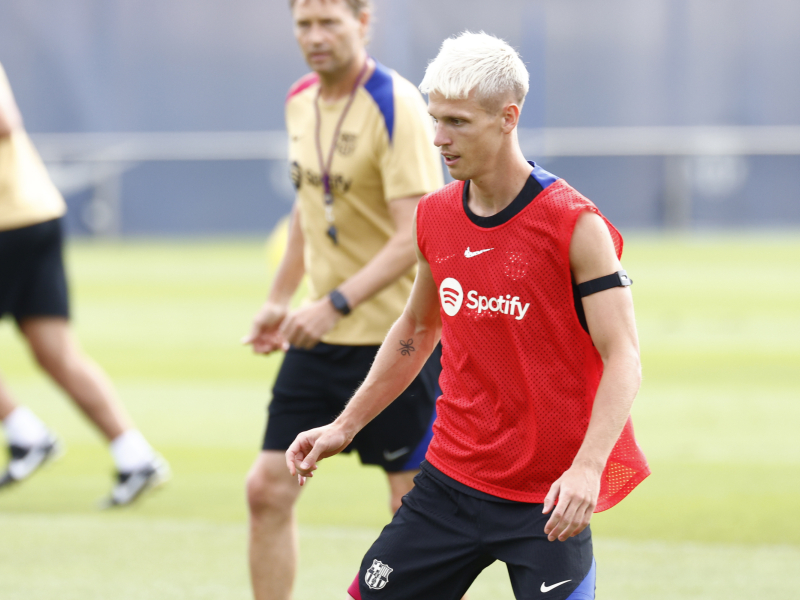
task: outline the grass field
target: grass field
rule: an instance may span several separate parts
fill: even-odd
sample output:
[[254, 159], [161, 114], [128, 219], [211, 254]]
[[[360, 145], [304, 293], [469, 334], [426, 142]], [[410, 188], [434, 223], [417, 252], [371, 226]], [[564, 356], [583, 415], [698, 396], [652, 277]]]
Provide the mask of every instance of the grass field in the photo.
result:
[[[74, 242], [69, 251], [75, 323], [85, 349], [109, 371], [137, 424], [173, 465], [175, 480], [140, 505], [114, 512], [97, 512], [93, 503], [108, 492], [112, 465], [99, 437], [37, 372], [8, 321], [0, 330], [0, 370], [17, 395], [48, 421], [68, 445], [67, 455], [30, 481], [0, 495], [0, 600], [247, 599], [249, 591], [245, 557], [246, 536], [243, 479], [260, 441], [266, 401], [279, 357], [255, 357], [238, 343], [267, 288], [268, 276], [261, 242]], [[645, 378], [633, 411], [637, 434], [654, 472], [623, 504], [593, 520], [599, 573], [597, 598], [617, 600], [795, 598], [800, 585], [800, 449], [797, 432], [800, 414], [800, 236], [787, 234], [730, 234], [699, 237], [628, 236], [624, 265], [633, 278]], [[388, 518], [387, 493], [381, 473], [358, 467], [355, 458], [337, 458], [325, 462], [300, 504], [302, 563], [296, 594], [298, 600], [340, 599], [364, 552]], [[475, 583], [470, 600], [512, 599], [503, 568], [495, 564]]]

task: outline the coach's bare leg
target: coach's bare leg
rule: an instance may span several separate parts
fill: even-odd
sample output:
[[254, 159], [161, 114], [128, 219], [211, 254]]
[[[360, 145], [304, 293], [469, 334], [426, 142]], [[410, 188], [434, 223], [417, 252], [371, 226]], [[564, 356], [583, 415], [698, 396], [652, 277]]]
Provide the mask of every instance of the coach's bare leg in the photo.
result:
[[67, 320], [59, 317], [35, 317], [23, 320], [20, 324], [20, 328], [30, 347], [37, 362], [48, 374], [73, 400], [84, 413], [100, 430], [108, 440], [112, 440], [131, 428], [131, 423], [123, 408], [109, 379], [102, 369], [82, 352]]
[[284, 453], [279, 451], [261, 451], [247, 476], [247, 497], [249, 512], [249, 557], [252, 588], [256, 600], [290, 600], [298, 563], [298, 541], [294, 507], [301, 490], [296, 479], [289, 474]]
[[18, 405], [11, 392], [0, 375], [0, 423], [5, 431], [5, 441], [9, 446], [14, 445], [27, 448], [41, 443], [47, 440], [48, 432], [46, 425], [32, 412], [28, 408]]
[[414, 470], [412, 471], [404, 471], [387, 473], [387, 476], [390, 489], [390, 510], [392, 515], [395, 514], [402, 504], [402, 499], [404, 495], [411, 491], [414, 486], [413, 480], [420, 470]]
[[2, 377], [0, 377], [0, 420], [3, 420], [11, 414], [17, 407], [17, 406], [10, 392], [3, 382]]

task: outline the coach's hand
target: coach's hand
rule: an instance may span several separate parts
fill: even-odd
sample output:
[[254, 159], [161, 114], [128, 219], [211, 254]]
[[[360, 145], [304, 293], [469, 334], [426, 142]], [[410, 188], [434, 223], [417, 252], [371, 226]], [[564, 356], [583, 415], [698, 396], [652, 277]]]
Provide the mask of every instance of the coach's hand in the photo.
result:
[[553, 483], [544, 501], [543, 514], [547, 514], [555, 508], [544, 529], [549, 541], [563, 541], [582, 532], [589, 524], [599, 496], [602, 467], [598, 470], [597, 466], [577, 465], [573, 464], [560, 478]]
[[347, 436], [334, 423], [326, 426], [313, 429], [299, 434], [286, 452], [286, 460], [287, 466], [292, 476], [297, 476], [300, 486], [304, 485], [307, 477], [312, 477], [314, 472], [317, 468], [317, 461], [337, 454], [346, 448], [348, 444], [352, 441], [352, 437]]
[[284, 349], [288, 346], [287, 341], [278, 329], [289, 311], [287, 306], [268, 301], [260, 308], [253, 321], [250, 332], [240, 340], [244, 344], [251, 344], [255, 353], [262, 354], [268, 354], [276, 350]]
[[333, 328], [342, 316], [333, 306], [327, 296], [317, 301], [293, 311], [287, 315], [281, 324], [279, 331], [285, 340], [293, 346], [305, 349], [312, 349], [327, 332]]

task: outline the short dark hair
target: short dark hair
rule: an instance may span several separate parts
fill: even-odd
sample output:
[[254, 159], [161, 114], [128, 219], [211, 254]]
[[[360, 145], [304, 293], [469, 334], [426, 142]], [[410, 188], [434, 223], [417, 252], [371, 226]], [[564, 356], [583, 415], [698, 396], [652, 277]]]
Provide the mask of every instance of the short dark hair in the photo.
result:
[[[343, 0], [350, 8], [356, 17], [365, 11], [371, 11], [372, 7], [372, 0]], [[290, 8], [292, 8], [297, 0], [290, 0]]]

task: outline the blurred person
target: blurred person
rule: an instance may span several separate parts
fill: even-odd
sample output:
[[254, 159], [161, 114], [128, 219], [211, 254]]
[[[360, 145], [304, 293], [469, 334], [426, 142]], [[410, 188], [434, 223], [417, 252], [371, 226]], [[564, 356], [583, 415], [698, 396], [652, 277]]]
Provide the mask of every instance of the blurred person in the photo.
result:
[[[298, 0], [290, 2], [296, 39], [312, 72], [291, 86], [286, 102], [286, 120], [290, 141], [289, 152], [296, 194], [286, 251], [266, 301], [244, 340], [258, 353], [287, 350], [273, 389], [262, 449], [247, 478], [247, 492], [250, 520], [249, 556], [253, 593], [258, 600], [289, 600], [296, 572], [297, 548], [294, 509], [300, 490], [286, 471], [284, 453], [299, 432], [332, 421], [363, 380], [388, 329], [400, 315], [413, 285], [414, 250], [411, 232], [414, 209], [421, 196], [443, 185], [443, 175], [423, 97], [414, 85], [367, 55], [366, 47], [371, 11], [368, 0]], [[392, 512], [411, 487], [430, 438], [440, 364], [435, 352], [393, 406], [361, 433], [347, 450], [357, 449], [362, 463], [380, 466], [387, 474]], [[308, 278], [308, 301], [293, 311], [289, 304], [304, 275]]]
[[[429, 111], [436, 123], [435, 141], [455, 182], [421, 199], [416, 211], [417, 276], [407, 306], [387, 336], [366, 379], [340, 416], [328, 425], [300, 434], [286, 454], [287, 466], [302, 486], [315, 470], [319, 460], [339, 453], [371, 420], [379, 416], [417, 373], [440, 339], [443, 347], [441, 383], [434, 434], [413, 489], [365, 556], [349, 592], [354, 599], [457, 600], [482, 570], [497, 560], [505, 561], [516, 599], [588, 600], [595, 597], [595, 567], [589, 523], [593, 513], [618, 503], [650, 473], [645, 459], [634, 438], [629, 413], [641, 379], [637, 336], [628, 276], [621, 268], [622, 237], [593, 204], [564, 181], [524, 158], [515, 132], [528, 86], [528, 73], [518, 54], [505, 42], [487, 34], [465, 34], [445, 41], [437, 58], [429, 64], [420, 89], [429, 95]], [[404, 352], [412, 339], [415, 352]]]
[[[126, 414], [106, 374], [81, 351], [69, 323], [69, 299], [62, 254], [63, 215], [66, 211], [65, 202], [51, 181], [39, 156], [26, 133], [5, 72], [0, 64], [0, 319], [7, 314], [14, 318], [37, 363], [69, 396], [110, 443], [110, 449], [117, 472], [117, 480], [104, 504], [109, 506], [130, 504], [143, 493], [169, 479], [169, 469], [165, 461], [157, 455]], [[61, 443], [45, 424], [27, 407], [18, 405], [4, 382], [0, 377], [0, 414], [10, 453], [7, 469], [0, 479], [0, 489], [29, 477], [61, 452]]]

